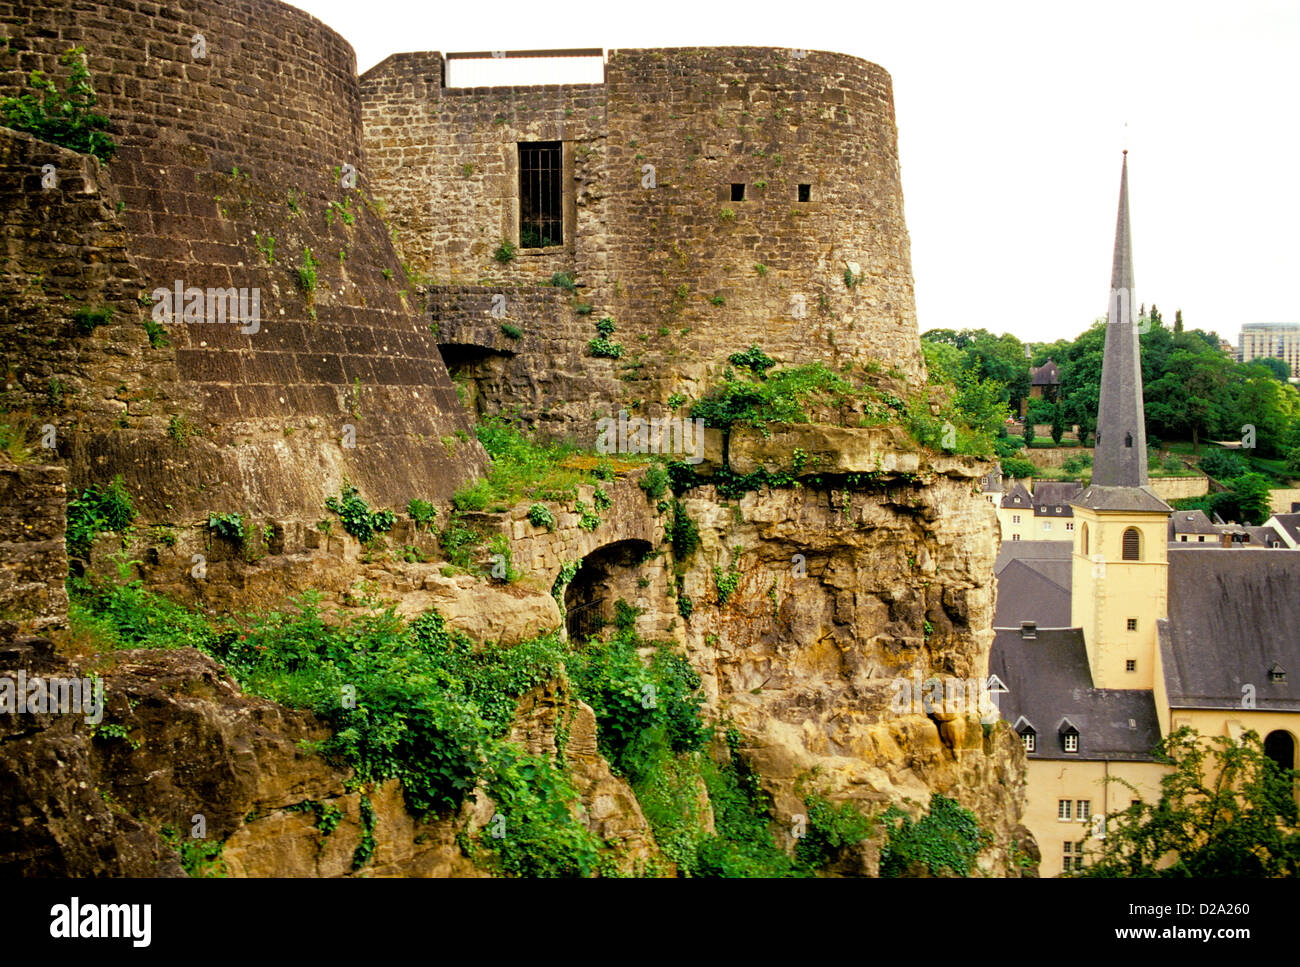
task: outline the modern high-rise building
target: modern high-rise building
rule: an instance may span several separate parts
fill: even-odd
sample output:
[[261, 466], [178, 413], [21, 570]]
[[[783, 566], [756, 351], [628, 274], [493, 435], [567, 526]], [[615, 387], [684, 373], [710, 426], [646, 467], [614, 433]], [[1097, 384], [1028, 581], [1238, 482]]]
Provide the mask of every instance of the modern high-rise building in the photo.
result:
[[1300, 377], [1300, 323], [1249, 323], [1243, 325], [1239, 340], [1238, 358], [1243, 363], [1262, 357], [1271, 357], [1283, 360], [1290, 366], [1292, 377]]

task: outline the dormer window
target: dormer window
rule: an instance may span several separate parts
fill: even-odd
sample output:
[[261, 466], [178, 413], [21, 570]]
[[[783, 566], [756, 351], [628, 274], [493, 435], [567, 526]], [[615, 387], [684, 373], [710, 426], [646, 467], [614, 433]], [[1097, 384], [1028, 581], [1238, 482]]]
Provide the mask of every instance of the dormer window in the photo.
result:
[[1027, 753], [1031, 753], [1035, 751], [1036, 743], [1036, 736], [1033, 731], [1022, 733], [1022, 740]]
[[1017, 720], [1013, 727], [1014, 731], [1019, 735], [1024, 745], [1026, 752], [1031, 753], [1036, 750], [1036, 731], [1025, 717], [1021, 716]]
[[1286, 672], [1279, 664], [1275, 663], [1269, 670], [1269, 679], [1270, 683], [1279, 684], [1286, 682]]
[[1030, 621], [1023, 621], [1021, 627], [1021, 636], [1023, 640], [1033, 640], [1037, 638], [1037, 629], [1036, 622]]
[[1061, 724], [1058, 729], [1058, 733], [1061, 739], [1062, 747], [1063, 751], [1069, 753], [1077, 753], [1079, 750], [1079, 742], [1080, 734], [1077, 728], [1067, 719], [1062, 720]]

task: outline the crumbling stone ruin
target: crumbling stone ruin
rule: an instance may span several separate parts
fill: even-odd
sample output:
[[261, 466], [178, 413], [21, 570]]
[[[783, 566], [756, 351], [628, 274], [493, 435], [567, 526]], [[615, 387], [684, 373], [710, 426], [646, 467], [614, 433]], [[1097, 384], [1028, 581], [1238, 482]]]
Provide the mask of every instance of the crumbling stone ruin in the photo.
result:
[[[3, 464], [0, 675], [23, 666], [74, 672], [88, 661], [67, 629], [65, 502], [118, 477], [135, 502], [134, 528], [73, 550], [73, 571], [90, 579], [127, 578], [212, 616], [275, 608], [308, 589], [347, 609], [378, 598], [411, 619], [433, 609], [474, 640], [505, 648], [557, 628], [575, 637], [628, 615], [638, 635], [671, 642], [698, 676], [707, 714], [728, 725], [769, 800], [775, 840], [793, 849], [811, 775], [834, 801], [921, 815], [934, 793], [959, 801], [987, 834], [975, 872], [1021, 876], [1035, 847], [1021, 824], [1024, 751], [1006, 727], [961, 714], [890, 709], [891, 682], [903, 677], [985, 677], [992, 634], [995, 513], [976, 490], [986, 463], [921, 447], [900, 428], [829, 411], [779, 428], [708, 428], [673, 501], [645, 486], [648, 463], [616, 462], [612, 480], [579, 482], [575, 500], [528, 501], [467, 511], [451, 499], [492, 465], [474, 430], [482, 419], [509, 414], [539, 439], [600, 446], [601, 420], [680, 418], [754, 345], [777, 367], [815, 363], [874, 372], [878, 391], [901, 398], [928, 379], [919, 346], [890, 81], [883, 68], [838, 53], [736, 48], [609, 51], [602, 84], [499, 88], [448, 88], [441, 53], [395, 54], [358, 78], [348, 42], [308, 15], [273, 0], [171, 4], [116, 0], [72, 5], [1, 2], [0, 95], [21, 93], [33, 69], [58, 77], [68, 49], [82, 48], [118, 150], [109, 162], [0, 127], [0, 204], [7, 236], [0, 285], [5, 410], [53, 436], [25, 465]], [[104, 666], [108, 712], [141, 742], [105, 750], [79, 718], [0, 719], [0, 869], [8, 873], [179, 874], [176, 855], [157, 834], [171, 816], [203, 812], [233, 874], [352, 875], [356, 845], [371, 836], [377, 874], [477, 875], [462, 838], [494, 818], [483, 795], [450, 815], [415, 816], [395, 780], [359, 792], [346, 769], [302, 750], [329, 730], [313, 715], [242, 693], [221, 664], [195, 650], [129, 649]], [[566, 763], [583, 823], [618, 848], [622, 869], [645, 871], [662, 849], [633, 791], [597, 748], [598, 720], [561, 676], [522, 695], [509, 735], [529, 751]], [[436, 531], [397, 514], [382, 551], [322, 525], [328, 503], [353, 486], [373, 507], [403, 509], [415, 498], [469, 527], [506, 550], [521, 579], [500, 582], [448, 564]], [[876, 874], [882, 837], [845, 852], [834, 871]], [[323, 847], [303, 802], [335, 810], [338, 832]], [[688, 551], [664, 539], [681, 514], [698, 534]], [[735, 478], [762, 470], [782, 485], [734, 487]], [[221, 536], [228, 515], [238, 515], [243, 541]], [[210, 321], [214, 291], [227, 322]]]

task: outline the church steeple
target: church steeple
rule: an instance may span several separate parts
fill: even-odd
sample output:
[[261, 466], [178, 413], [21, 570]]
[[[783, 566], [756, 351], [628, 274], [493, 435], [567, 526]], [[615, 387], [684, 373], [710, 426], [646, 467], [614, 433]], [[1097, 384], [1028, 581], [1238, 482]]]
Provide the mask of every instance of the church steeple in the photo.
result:
[[1144, 487], [1148, 485], [1148, 467], [1140, 360], [1139, 328], [1140, 321], [1135, 312], [1132, 247], [1129, 220], [1127, 154], [1125, 150], [1122, 170], [1100, 394], [1092, 483], [1097, 486], [1116, 487]]

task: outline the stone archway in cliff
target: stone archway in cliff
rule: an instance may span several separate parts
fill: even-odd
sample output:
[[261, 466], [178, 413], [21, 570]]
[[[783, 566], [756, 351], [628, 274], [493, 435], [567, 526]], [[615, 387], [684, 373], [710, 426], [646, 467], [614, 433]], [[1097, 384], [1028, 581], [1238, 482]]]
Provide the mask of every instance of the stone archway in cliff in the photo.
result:
[[627, 539], [604, 545], [586, 555], [564, 593], [565, 619], [569, 640], [579, 642], [598, 635], [605, 626], [613, 623], [616, 616], [616, 603], [620, 598], [631, 604], [637, 599], [639, 567], [652, 549], [650, 542], [640, 539]]

